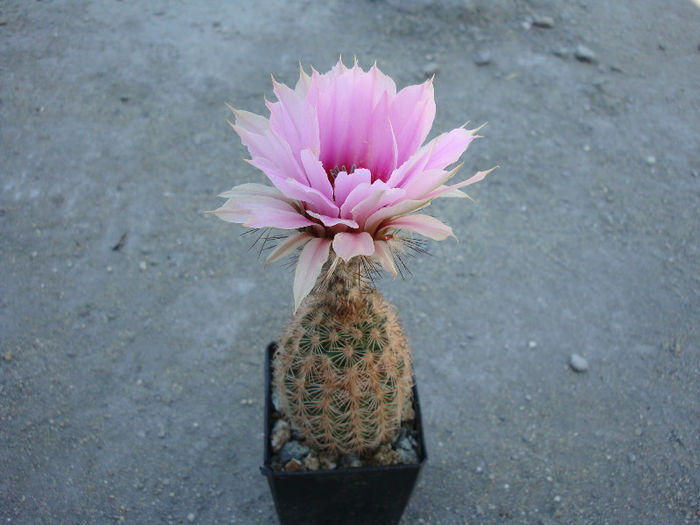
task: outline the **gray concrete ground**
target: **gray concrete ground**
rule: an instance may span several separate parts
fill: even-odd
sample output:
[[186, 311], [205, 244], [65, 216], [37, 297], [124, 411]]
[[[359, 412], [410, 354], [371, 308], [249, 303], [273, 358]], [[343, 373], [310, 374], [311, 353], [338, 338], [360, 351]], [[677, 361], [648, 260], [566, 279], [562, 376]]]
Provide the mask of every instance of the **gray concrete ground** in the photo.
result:
[[[698, 257], [700, 193], [700, 10], [689, 0], [584, 1], [546, 0], [359, 0], [355, 2], [5, 1], [0, 4], [0, 411], [0, 522], [21, 524], [96, 523], [275, 523], [272, 500], [258, 468], [262, 458], [263, 351], [290, 316], [292, 271], [281, 264], [264, 269], [244, 230], [200, 213], [218, 205], [217, 193], [243, 181], [262, 181], [261, 175], [240, 159], [247, 154], [227, 125], [225, 102], [263, 114], [263, 94], [272, 97], [269, 73], [285, 83], [295, 82], [299, 60], [324, 72], [342, 55], [367, 67], [375, 60], [404, 87], [434, 72], [438, 111], [433, 133], [488, 120], [485, 136], [468, 150], [464, 175], [499, 164], [502, 168], [470, 191], [476, 202], [435, 202], [431, 212], [451, 224], [461, 239], [428, 245], [433, 256], [414, 259], [409, 281], [382, 280], [379, 287], [398, 306], [413, 347], [430, 457], [404, 517], [404, 524], [525, 523], [700, 523], [700, 266]], [[567, 364], [572, 352], [587, 358], [589, 371], [577, 374]]]

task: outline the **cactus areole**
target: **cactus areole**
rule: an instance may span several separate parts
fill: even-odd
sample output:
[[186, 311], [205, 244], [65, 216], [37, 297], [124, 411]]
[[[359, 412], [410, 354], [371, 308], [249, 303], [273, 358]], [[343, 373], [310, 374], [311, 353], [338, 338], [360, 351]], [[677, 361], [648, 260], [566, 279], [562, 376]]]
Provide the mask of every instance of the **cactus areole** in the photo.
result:
[[411, 411], [412, 372], [410, 350], [394, 307], [373, 288], [371, 274], [382, 269], [396, 276], [403, 263], [402, 255], [415, 246], [414, 234], [440, 241], [454, 235], [451, 228], [429, 214], [417, 213], [438, 197], [468, 197], [460, 189], [481, 180], [491, 171], [482, 171], [461, 182], [448, 184], [461, 166], [453, 167], [479, 131], [457, 128], [422, 145], [431, 128], [435, 113], [432, 79], [422, 84], [397, 90], [393, 80], [375, 66], [364, 72], [356, 62], [350, 69], [340, 60], [327, 74], [302, 70], [294, 89], [273, 81], [277, 102], [268, 102], [269, 118], [233, 109], [236, 122], [231, 124], [251, 154], [250, 164], [261, 170], [272, 185], [244, 183], [220, 195], [228, 200], [213, 213], [222, 219], [256, 229], [281, 229], [289, 232], [266, 258], [269, 263], [287, 256], [297, 256], [293, 289], [295, 313], [280, 338], [273, 365], [273, 383], [284, 414], [309, 445], [326, 452], [363, 455], [396, 438], [402, 419]]

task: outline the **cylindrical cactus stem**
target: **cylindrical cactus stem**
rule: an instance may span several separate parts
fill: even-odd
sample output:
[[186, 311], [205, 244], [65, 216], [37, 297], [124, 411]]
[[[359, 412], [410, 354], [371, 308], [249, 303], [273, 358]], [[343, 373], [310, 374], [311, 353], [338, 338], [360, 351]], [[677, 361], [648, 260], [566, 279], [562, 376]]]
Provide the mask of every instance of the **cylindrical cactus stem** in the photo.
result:
[[282, 410], [292, 424], [311, 444], [324, 452], [367, 454], [383, 443], [392, 441], [396, 437], [402, 420], [411, 409], [412, 370], [409, 345], [403, 333], [394, 307], [369, 285], [362, 262], [339, 263], [330, 277], [320, 278], [311, 294], [306, 298], [285, 329], [274, 359], [274, 386], [278, 394]]

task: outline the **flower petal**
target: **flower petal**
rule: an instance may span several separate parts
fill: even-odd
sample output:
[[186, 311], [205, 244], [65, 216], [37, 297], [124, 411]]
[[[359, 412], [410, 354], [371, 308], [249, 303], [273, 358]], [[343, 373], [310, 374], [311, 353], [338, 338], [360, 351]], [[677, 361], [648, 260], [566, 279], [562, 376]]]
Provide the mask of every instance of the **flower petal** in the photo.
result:
[[456, 162], [466, 150], [469, 145], [475, 138], [468, 129], [458, 128], [441, 135], [429, 143], [432, 147], [430, 157], [425, 169], [444, 169], [448, 166]]
[[237, 117], [236, 124], [230, 124], [241, 139], [242, 143], [248, 148], [252, 158], [252, 164], [263, 170], [274, 183], [273, 177], [261, 164], [267, 167], [274, 167], [277, 172], [283, 173], [285, 178], [290, 177], [303, 183], [309, 183], [299, 161], [295, 156], [286, 140], [272, 129], [268, 129], [262, 133], [257, 133], [245, 126], [244, 127]]
[[297, 94], [301, 96], [306, 96], [310, 88], [312, 79], [304, 70], [300, 62], [299, 64], [300, 76], [295, 87]]
[[399, 91], [391, 106], [391, 123], [396, 139], [398, 153], [397, 164], [401, 165], [415, 152], [424, 141], [430, 131], [436, 111], [432, 81], [429, 80], [421, 85], [408, 86]]
[[267, 227], [285, 229], [295, 229], [316, 224], [302, 215], [291, 207], [288, 209], [276, 209], [268, 206], [253, 208], [241, 205], [240, 201], [237, 198], [236, 201], [227, 206], [227, 204], [211, 212], [223, 220], [230, 222], [242, 223], [244, 226], [252, 228], [262, 228]]
[[407, 199], [423, 199], [431, 192], [437, 188], [454, 174], [443, 170], [437, 170], [433, 169], [424, 171], [418, 176], [411, 178], [406, 184], [402, 186], [405, 190]]
[[440, 221], [431, 216], [423, 214], [413, 214], [404, 216], [390, 221], [382, 227], [382, 231], [395, 229], [408, 230], [430, 238], [436, 240], [443, 240], [450, 236], [455, 237], [451, 228]]
[[270, 111], [270, 127], [287, 141], [293, 153], [297, 154], [303, 150], [308, 149], [319, 152], [319, 128], [315, 109], [307, 102], [305, 97], [283, 84], [279, 83], [273, 80], [274, 92], [278, 99], [276, 103], [266, 102], [267, 107]]
[[267, 227], [290, 229], [314, 225], [315, 223], [303, 215], [298, 208], [275, 189], [267, 186], [252, 183], [238, 186], [224, 194], [231, 196], [222, 206], [212, 212], [220, 218], [228, 222], [236, 222], [252, 228]]
[[337, 225], [342, 224], [351, 228], [359, 228], [359, 225], [354, 220], [335, 217], [329, 217], [329, 216], [314, 212], [310, 210], [306, 210], [306, 213], [311, 216], [320, 220], [323, 224], [328, 227], [332, 227]]
[[389, 114], [389, 98], [386, 91], [372, 112], [365, 140], [366, 144], [366, 153], [359, 161], [360, 165], [367, 167], [371, 171], [373, 180], [387, 180], [397, 165], [398, 148]]
[[268, 209], [258, 209], [251, 212], [251, 213], [243, 225], [250, 228], [266, 228], [295, 229], [307, 226], [312, 226], [314, 223], [296, 212], [291, 211]]
[[414, 178], [421, 177], [425, 171], [434, 170], [443, 170], [448, 166], [456, 162], [474, 138], [467, 130], [459, 128], [437, 137], [422, 147], [403, 164], [393, 172], [388, 182], [392, 187], [406, 187]]
[[333, 187], [322, 164], [316, 155], [310, 150], [307, 149], [300, 152], [300, 158], [308, 179], [311, 186], [316, 189], [327, 198], [332, 201], [333, 197]]
[[370, 184], [361, 183], [352, 190], [341, 207], [340, 216], [346, 218], [352, 218], [364, 229], [364, 222], [366, 218], [380, 208], [392, 204], [403, 195], [404, 190], [400, 188], [390, 188], [384, 181], [378, 180]]
[[388, 163], [387, 157], [395, 163], [395, 157], [390, 146], [387, 151], [386, 144], [391, 145], [394, 141], [389, 115], [389, 102], [395, 95], [395, 84], [375, 66], [368, 72], [362, 71], [357, 64], [350, 70], [338, 63], [333, 74], [321, 75], [314, 71], [309, 99], [313, 100], [317, 110], [321, 151], [320, 158], [324, 166], [328, 168], [341, 167], [345, 165], [348, 169], [354, 164], [360, 167], [367, 167], [374, 173], [372, 166], [382, 166]]
[[268, 131], [270, 128], [270, 123], [268, 119], [262, 116], [243, 110], [238, 110], [230, 106], [227, 107], [233, 112], [236, 117], [236, 125], [249, 132], [261, 135]]
[[351, 211], [359, 203], [370, 196], [377, 188], [377, 186], [373, 187], [374, 186], [370, 183], [361, 182], [353, 188], [345, 199], [340, 208], [340, 216], [346, 218], [352, 218]]
[[413, 212], [423, 208], [430, 204], [430, 200], [403, 200], [391, 205], [380, 209], [373, 213], [365, 220], [363, 229], [373, 235], [375, 231], [385, 221], [389, 219], [402, 216]]
[[371, 256], [374, 252], [374, 243], [372, 237], [366, 232], [353, 233], [345, 232], [336, 234], [333, 240], [333, 248], [337, 256], [347, 262], [352, 258], [359, 255]]
[[373, 256], [377, 260], [378, 260], [386, 272], [392, 273], [395, 277], [398, 275], [391, 249], [387, 241], [375, 240], [374, 245], [375, 250]]
[[331, 244], [331, 239], [325, 238], [314, 238], [305, 245], [299, 257], [296, 268], [293, 288], [295, 307], [295, 312], [305, 297], [310, 293], [329, 255]]
[[365, 222], [368, 217], [378, 210], [384, 207], [392, 204], [401, 198], [405, 192], [402, 188], [389, 188], [385, 189], [380, 189], [353, 207], [351, 213], [355, 221], [364, 229]]
[[288, 201], [282, 193], [277, 188], [257, 183], [244, 183], [218, 195], [218, 196], [226, 199], [236, 196], [244, 197], [255, 196], [264, 196], [276, 198], [283, 201]]
[[426, 198], [432, 199], [443, 196], [449, 196], [449, 194], [460, 188], [476, 183], [482, 180], [493, 171], [499, 167], [497, 166], [488, 170], [478, 172], [470, 178], [462, 182], [447, 186], [443, 186], [437, 189], [426, 196]]
[[309, 208], [313, 211], [332, 217], [338, 217], [339, 209], [336, 204], [318, 190], [301, 183], [291, 178], [287, 178], [283, 184], [283, 193], [287, 196], [300, 201], [307, 203]]
[[352, 173], [348, 173], [344, 171], [339, 172], [336, 177], [334, 183], [334, 199], [337, 205], [342, 207], [342, 205], [354, 188], [362, 184], [370, 185], [372, 176], [369, 170], [362, 168], [358, 168]]
[[267, 258], [265, 263], [266, 265], [276, 261], [290, 254], [311, 240], [313, 236], [305, 232], [299, 232], [301, 233], [294, 234], [290, 236], [283, 242], [279, 244]]

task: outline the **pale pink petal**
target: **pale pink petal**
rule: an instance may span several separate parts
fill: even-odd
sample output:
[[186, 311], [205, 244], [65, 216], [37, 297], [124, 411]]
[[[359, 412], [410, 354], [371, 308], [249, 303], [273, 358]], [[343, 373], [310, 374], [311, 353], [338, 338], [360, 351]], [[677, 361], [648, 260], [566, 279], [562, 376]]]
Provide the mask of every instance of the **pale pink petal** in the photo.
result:
[[342, 224], [351, 228], [359, 228], [359, 225], [354, 220], [335, 217], [332, 217], [311, 211], [312, 210], [306, 210], [307, 214], [320, 220], [324, 225], [328, 227], [332, 227], [337, 225]]
[[385, 271], [392, 273], [396, 277], [398, 273], [396, 268], [391, 250], [387, 241], [375, 240], [374, 245], [375, 250], [373, 256], [373, 257], [380, 262]]
[[399, 91], [391, 106], [391, 123], [396, 139], [398, 150], [397, 164], [401, 165], [413, 154], [424, 141], [430, 131], [436, 111], [432, 81], [428, 81], [421, 85], [408, 86]]
[[266, 208], [295, 211], [301, 213], [292, 200], [288, 199], [275, 189], [263, 185], [253, 184], [246, 184], [237, 186], [224, 194], [229, 195], [228, 200], [223, 204], [222, 208], [230, 208], [249, 209]]
[[305, 232], [297, 233], [290, 236], [283, 242], [279, 244], [267, 258], [265, 263], [266, 265], [276, 261], [290, 254], [314, 238], [313, 236]]
[[419, 234], [430, 238], [434, 240], [443, 240], [450, 236], [454, 236], [452, 229], [437, 219], [431, 216], [423, 214], [413, 214], [394, 219], [388, 222], [382, 227], [382, 231], [395, 229], [412, 231]]
[[295, 307], [295, 312], [303, 300], [313, 288], [316, 281], [321, 272], [323, 266], [327, 260], [329, 255], [331, 244], [331, 239], [325, 238], [314, 238], [306, 243], [299, 257], [296, 268], [293, 288]]
[[448, 166], [456, 162], [466, 150], [469, 145], [475, 138], [468, 129], [458, 128], [441, 135], [432, 141], [433, 146], [431, 152], [430, 158], [425, 169], [444, 169]]
[[422, 147], [405, 162], [392, 172], [386, 184], [392, 187], [402, 187], [414, 178], [419, 177], [423, 173], [430, 158], [430, 154], [432, 142]]
[[268, 227], [286, 229], [293, 229], [313, 225], [312, 221], [300, 214], [298, 210], [288, 203], [272, 198], [259, 196], [246, 198], [236, 197], [231, 198], [219, 208], [212, 212], [225, 221], [241, 223], [248, 227], [255, 228]]
[[[446, 198], [465, 198], [474, 201], [469, 195], [462, 191], [458, 189], [448, 188], [448, 191], [439, 195], [439, 197]], [[437, 189], [442, 189], [442, 185], [441, 187]]]
[[[397, 96], [396, 85], [393, 79], [379, 70], [375, 62], [368, 72], [372, 80], [375, 92], [379, 94], [386, 92], [392, 100]], [[356, 68], [357, 64], [355, 64]]]
[[421, 209], [429, 205], [430, 200], [403, 200], [391, 205], [380, 209], [373, 213], [365, 220], [363, 230], [373, 234], [380, 225], [386, 220], [395, 217], [399, 217]]
[[236, 208], [232, 207], [225, 207], [223, 206], [211, 211], [205, 213], [211, 213], [215, 215], [222, 220], [233, 223], [237, 223], [241, 224], [246, 221], [250, 214], [247, 209]]
[[285, 197], [275, 188], [253, 183], [249, 183], [237, 186], [225, 193], [229, 198], [221, 207], [212, 212], [225, 221], [241, 223], [247, 226], [255, 228], [260, 227], [274, 227], [288, 229], [314, 225], [315, 223], [303, 215], [302, 211], [290, 200]]
[[251, 165], [262, 171], [277, 189], [284, 194], [286, 187], [286, 180], [289, 178], [285, 171], [283, 166], [279, 166], [269, 159], [259, 157], [247, 161]]
[[233, 112], [236, 117], [236, 125], [249, 132], [257, 134], [263, 134], [270, 129], [270, 124], [268, 119], [262, 116], [243, 110], [238, 110], [230, 106], [227, 107]]
[[338, 217], [339, 209], [335, 203], [316, 189], [300, 183], [292, 178], [288, 178], [282, 185], [282, 191], [288, 197], [307, 203], [307, 208], [311, 210], [332, 217]]
[[371, 173], [369, 170], [362, 168], [358, 168], [352, 173], [348, 173], [344, 171], [339, 172], [336, 177], [334, 183], [334, 199], [337, 205], [342, 206], [348, 196], [353, 189], [361, 184], [371, 184]]
[[402, 198], [405, 192], [402, 188], [387, 188], [375, 192], [352, 208], [351, 214], [354, 220], [364, 229], [366, 219], [380, 209], [390, 205]]
[[352, 190], [341, 207], [340, 216], [346, 218], [352, 218], [359, 224], [361, 229], [365, 230], [364, 223], [367, 217], [372, 214], [380, 208], [393, 204], [403, 196], [404, 190], [400, 188], [391, 188], [384, 182], [378, 180], [370, 184], [362, 183]]
[[312, 76], [312, 90], [309, 95], [316, 107], [319, 126], [320, 152], [320, 159], [324, 166], [330, 169], [335, 168], [338, 155], [345, 143], [345, 137], [348, 133], [348, 125], [350, 118], [349, 110], [345, 102], [339, 100], [339, 87], [337, 82], [331, 82], [329, 77], [313, 71]]
[[299, 96], [307, 97], [306, 96], [311, 85], [312, 79], [304, 70], [300, 61], [299, 66], [300, 72], [300, 76], [295, 87], [295, 90]]
[[333, 240], [333, 249], [338, 257], [347, 262], [352, 258], [359, 255], [371, 256], [374, 252], [374, 243], [372, 238], [367, 232], [351, 233], [340, 233], [336, 234]]
[[[258, 134], [250, 131], [236, 124], [231, 126], [237, 132], [243, 143], [249, 150], [253, 162], [263, 162], [267, 165], [276, 167], [277, 170], [285, 174], [285, 178], [290, 177], [303, 183], [309, 183], [306, 175], [299, 162], [295, 157], [288, 143], [278, 134], [273, 130], [269, 130], [262, 134]], [[263, 171], [268, 175], [267, 171]]]
[[411, 178], [403, 187], [406, 191], [406, 199], [421, 199], [434, 190], [438, 188], [455, 175], [462, 165], [462, 164], [449, 171], [435, 169], [431, 170], [426, 170], [419, 176]]
[[318, 154], [319, 148], [319, 138], [318, 123], [315, 109], [306, 101], [305, 97], [300, 95], [294, 90], [273, 80], [274, 92], [280, 102], [272, 103], [267, 101], [267, 106], [270, 111], [270, 127], [287, 141], [293, 153], [297, 154], [304, 149], [310, 149]]
[[300, 158], [310, 184], [314, 188], [330, 200], [333, 200], [333, 187], [321, 162], [311, 150], [306, 149], [306, 150], [301, 151]]
[[336, 78], [347, 71], [348, 69], [343, 62], [341, 56], [337, 63], [333, 66], [329, 72], [322, 76], [327, 77], [330, 79]]
[[234, 187], [228, 191], [219, 194], [219, 197], [226, 198], [230, 198], [236, 196], [263, 196], [272, 197], [283, 201], [287, 201], [284, 195], [276, 188], [256, 183], [245, 183]]
[[376, 191], [383, 190], [384, 187], [375, 186], [370, 183], [363, 182], [354, 187], [345, 199], [340, 208], [340, 216], [344, 218], [352, 218], [352, 209], [359, 203], [366, 199]]
[[[329, 169], [345, 165], [348, 169], [352, 166], [373, 168], [367, 164], [370, 139], [381, 136], [381, 144], [393, 144], [388, 112], [388, 100], [394, 96], [395, 85], [375, 67], [366, 73], [356, 65], [352, 69], [341, 71], [332, 76], [314, 75], [312, 83], [319, 85], [314, 94], [319, 126], [321, 151], [320, 158], [324, 166]], [[372, 152], [369, 161], [376, 166], [387, 164], [387, 152], [375, 145], [376, 151]], [[388, 153], [393, 157], [391, 148]]]
[[397, 165], [398, 148], [389, 116], [389, 98], [386, 91], [372, 112], [368, 126], [368, 130], [364, 139], [366, 146], [366, 154], [359, 160], [359, 164], [369, 169], [372, 174], [373, 180], [387, 180]]
[[470, 178], [464, 181], [448, 186], [443, 186], [427, 195], [426, 198], [431, 199], [443, 196], [461, 188], [478, 182], [482, 180], [497, 168], [497, 166], [488, 170], [478, 172]]
[[268, 228], [295, 229], [313, 225], [314, 223], [298, 213], [284, 210], [264, 209], [252, 210], [250, 215], [243, 225], [250, 228]]
[[421, 177], [423, 172], [429, 170], [443, 170], [448, 166], [456, 162], [474, 138], [467, 130], [459, 128], [437, 137], [422, 147], [403, 164], [393, 172], [389, 180], [390, 185], [396, 187], [404, 187], [417, 177]]

